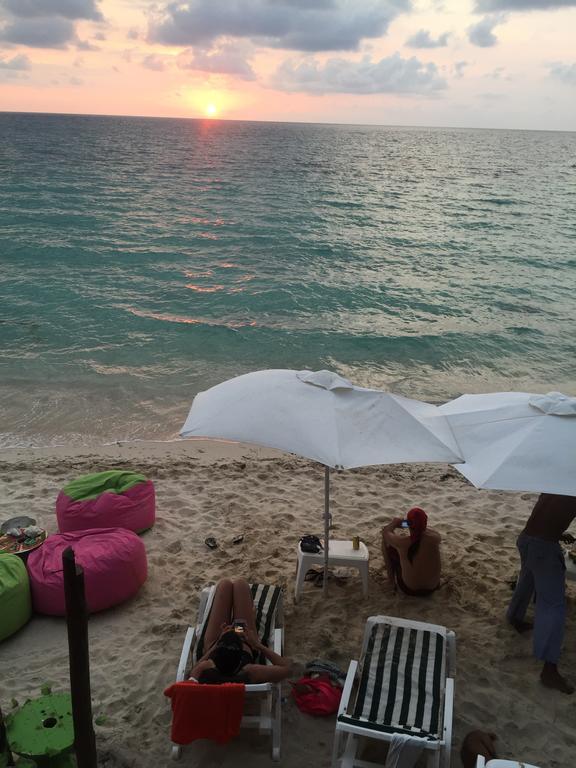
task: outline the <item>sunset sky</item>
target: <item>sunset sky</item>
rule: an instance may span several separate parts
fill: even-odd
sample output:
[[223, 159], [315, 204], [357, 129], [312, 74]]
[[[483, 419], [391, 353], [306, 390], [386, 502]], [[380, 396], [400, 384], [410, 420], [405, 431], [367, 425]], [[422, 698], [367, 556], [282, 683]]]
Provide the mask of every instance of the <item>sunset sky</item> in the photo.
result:
[[226, 119], [576, 130], [576, 0], [243, 0], [192, 0], [166, 3], [149, 0], [0, 0], [0, 111], [17, 111], [222, 118]]

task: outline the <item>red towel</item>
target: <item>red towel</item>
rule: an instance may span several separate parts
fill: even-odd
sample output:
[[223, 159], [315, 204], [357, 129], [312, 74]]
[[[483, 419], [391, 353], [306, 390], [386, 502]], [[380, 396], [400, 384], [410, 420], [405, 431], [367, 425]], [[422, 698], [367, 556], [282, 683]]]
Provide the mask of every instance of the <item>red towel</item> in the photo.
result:
[[185, 745], [197, 739], [209, 739], [225, 744], [232, 738], [238, 735], [244, 708], [245, 685], [236, 683], [210, 684], [201, 684], [191, 681], [171, 684], [163, 693], [171, 699], [173, 717], [172, 722], [171, 740], [176, 744]]

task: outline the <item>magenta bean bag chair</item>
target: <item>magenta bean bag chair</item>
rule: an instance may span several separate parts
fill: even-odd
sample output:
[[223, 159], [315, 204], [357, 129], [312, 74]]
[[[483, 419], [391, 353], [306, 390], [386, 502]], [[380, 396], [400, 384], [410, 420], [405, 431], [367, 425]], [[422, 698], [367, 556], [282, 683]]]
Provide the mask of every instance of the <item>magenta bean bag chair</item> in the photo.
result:
[[93, 613], [112, 607], [134, 596], [147, 578], [147, 562], [144, 544], [134, 532], [120, 528], [108, 528], [62, 533], [49, 536], [42, 546], [30, 553], [27, 564], [34, 609], [40, 613], [59, 616], [65, 614], [65, 601], [63, 577], [62, 554], [69, 545], [73, 548], [77, 565], [83, 567], [87, 610]]
[[99, 528], [122, 527], [139, 533], [153, 526], [155, 521], [155, 492], [153, 483], [140, 474], [119, 470], [112, 470], [79, 477], [66, 485], [57, 498], [56, 509], [59, 531], [64, 532]]

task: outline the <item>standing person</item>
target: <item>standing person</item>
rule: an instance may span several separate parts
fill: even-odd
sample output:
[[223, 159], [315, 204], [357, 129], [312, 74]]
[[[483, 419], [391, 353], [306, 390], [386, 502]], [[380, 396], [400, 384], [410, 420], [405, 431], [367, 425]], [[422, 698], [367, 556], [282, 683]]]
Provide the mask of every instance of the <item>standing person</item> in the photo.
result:
[[415, 596], [427, 596], [439, 587], [441, 567], [440, 548], [441, 537], [438, 532], [427, 527], [427, 516], [424, 510], [416, 506], [407, 513], [406, 520], [398, 516], [382, 529], [382, 550], [391, 585], [395, 591], [397, 585], [405, 594]]
[[573, 537], [565, 532], [576, 516], [576, 497], [551, 494], [541, 494], [525, 527], [517, 539], [517, 546], [520, 554], [521, 568], [515, 590], [507, 612], [507, 620], [520, 633], [530, 630], [533, 626], [524, 620], [526, 612], [534, 593], [536, 597], [534, 624], [533, 649], [534, 656], [545, 663], [539, 679], [546, 686], [570, 695], [574, 692], [574, 686], [559, 673], [557, 667], [563, 640], [566, 607], [565, 594], [565, 563], [560, 541], [573, 542]]

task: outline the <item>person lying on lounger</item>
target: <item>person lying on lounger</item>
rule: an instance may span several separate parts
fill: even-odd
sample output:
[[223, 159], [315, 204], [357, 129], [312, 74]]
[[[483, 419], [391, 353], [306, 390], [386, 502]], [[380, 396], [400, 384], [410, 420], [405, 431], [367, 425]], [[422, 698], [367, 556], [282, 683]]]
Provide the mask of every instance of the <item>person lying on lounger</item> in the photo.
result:
[[441, 567], [440, 550], [441, 537], [438, 532], [427, 527], [427, 516], [423, 509], [416, 507], [407, 512], [406, 521], [399, 517], [394, 518], [389, 524], [382, 529], [382, 551], [390, 582], [394, 592], [398, 586], [406, 595], [427, 596], [439, 587]]
[[[257, 634], [254, 607], [249, 584], [245, 579], [223, 579], [217, 585], [204, 639], [204, 647], [208, 650], [191, 670], [190, 679], [202, 683], [213, 683], [236, 682], [248, 684], [278, 682], [288, 677], [291, 672], [291, 661], [277, 654], [261, 642]], [[259, 656], [264, 656], [271, 664], [258, 663]]]

